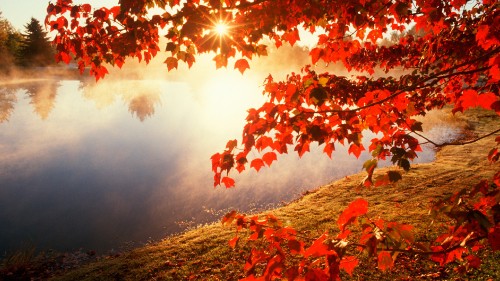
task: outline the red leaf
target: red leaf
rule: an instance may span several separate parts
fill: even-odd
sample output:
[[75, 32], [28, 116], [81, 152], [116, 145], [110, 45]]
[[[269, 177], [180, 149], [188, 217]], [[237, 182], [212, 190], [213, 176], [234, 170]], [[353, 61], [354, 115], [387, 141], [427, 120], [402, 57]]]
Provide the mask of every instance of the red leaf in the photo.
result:
[[314, 48], [310, 51], [309, 55], [310, 54], [312, 62], [312, 64], [316, 64], [323, 55], [324, 52], [323, 49], [318, 48]]
[[340, 262], [340, 269], [342, 269], [348, 273], [351, 277], [356, 266], [358, 265], [359, 261], [355, 256], [344, 256]]
[[495, 227], [491, 228], [488, 234], [488, 240], [492, 249], [495, 251], [496, 251], [500, 250], [500, 225], [496, 225]]
[[86, 13], [90, 13], [91, 11], [91, 5], [87, 4], [83, 4], [81, 7], [84, 12]]
[[316, 281], [316, 280], [320, 281], [333, 280], [338, 280], [335, 278], [329, 278], [332, 276], [328, 276], [323, 270], [315, 268], [308, 270], [305, 276], [305, 280], [310, 281]]
[[500, 154], [497, 148], [493, 148], [493, 150], [492, 148], [488, 154], [488, 160], [493, 163], [497, 161], [499, 158]]
[[282, 37], [283, 40], [289, 42], [291, 45], [292, 46], [297, 42], [295, 41], [299, 41], [300, 39], [299, 33], [297, 29], [295, 29], [291, 31], [283, 34]]
[[383, 271], [384, 271], [393, 267], [394, 262], [390, 253], [390, 252], [385, 251], [381, 251], [378, 255], [378, 268]]
[[462, 95], [459, 99], [460, 104], [464, 110], [465, 110], [471, 107], [475, 107], [480, 106], [486, 109], [490, 109], [492, 108], [492, 104], [498, 100], [497, 96], [493, 93], [489, 92], [480, 94], [478, 94], [476, 90], [468, 89], [464, 91]]
[[473, 268], [478, 269], [480, 267], [481, 263], [481, 258], [480, 260], [477, 256], [471, 255], [470, 255], [466, 257], [466, 261], [467, 260], [469, 266]]
[[304, 243], [300, 241], [293, 239], [292, 239], [288, 241], [288, 248], [290, 249], [290, 253], [294, 255], [302, 253], [304, 250]]
[[239, 237], [235, 237], [229, 241], [229, 246], [234, 249], [236, 246], [239, 239]]
[[252, 160], [250, 166], [251, 167], [255, 168], [256, 171], [259, 171], [264, 164], [263, 160], [259, 158], [255, 158], [257, 159]]
[[169, 71], [175, 68], [177, 69], [178, 65], [178, 59], [174, 57], [169, 57], [165, 60], [164, 64], [165, 62], [167, 65], [168, 71]]
[[325, 152], [329, 157], [330, 159], [332, 156], [332, 154], [335, 149], [334, 143], [329, 143], [327, 144], [326, 144], [324, 149], [323, 152]]
[[350, 153], [354, 154], [358, 159], [361, 153], [361, 152], [365, 150], [364, 146], [362, 144], [358, 145], [354, 143], [352, 143], [349, 148], [348, 151]]
[[223, 177], [221, 180], [222, 184], [223, 182], [225, 186], [227, 188], [233, 187], [235, 186], [235, 182], [232, 178], [228, 177]]
[[66, 63], [66, 64], [70, 64], [69, 63], [71, 59], [71, 57], [67, 54], [69, 53], [64, 52], [60, 52], [58, 55], [57, 59], [58, 61], [62, 61]]
[[359, 216], [366, 214], [368, 210], [368, 203], [365, 199], [358, 198], [349, 204], [349, 205], [342, 213], [339, 217], [337, 223], [340, 229], [343, 230], [346, 226], [352, 222]]
[[216, 63], [216, 69], [218, 69], [222, 67], [226, 67], [227, 65], [227, 56], [222, 54], [217, 54], [213, 59]]
[[273, 161], [277, 160], [277, 158], [276, 153], [272, 152], [268, 152], [263, 155], [262, 160], [268, 165], [266, 166], [270, 166]]
[[491, 92], [486, 92], [488, 93], [483, 93], [478, 96], [478, 105], [486, 109], [492, 109], [492, 104], [498, 100], [498, 98], [495, 94]]
[[231, 140], [227, 142], [226, 146], [227, 150], [232, 151], [237, 145], [237, 140], [235, 139], [236, 140]]
[[489, 70], [489, 76], [491, 77], [489, 82], [498, 82], [500, 79], [500, 67], [499, 69], [500, 61], [500, 55], [498, 55], [491, 58], [490, 58], [488, 63], [491, 68]]
[[240, 59], [236, 61], [235, 64], [234, 68], [237, 69], [243, 74], [245, 70], [250, 68], [248, 61], [245, 59]]
[[382, 33], [381, 31], [377, 29], [372, 29], [368, 34], [367, 38], [369, 39], [375, 44], [378, 39], [382, 38]]
[[231, 222], [235, 219], [238, 214], [237, 211], [233, 210], [232, 211], [224, 215], [224, 216], [221, 221], [223, 225], [227, 224], [231, 224]]
[[313, 256], [315, 257], [319, 257], [327, 255], [335, 254], [336, 252], [332, 250], [329, 250], [328, 245], [324, 243], [328, 235], [324, 234], [317, 239], [316, 239], [310, 247], [305, 251], [304, 256], [307, 257]]
[[298, 152], [299, 156], [300, 157], [301, 157], [305, 154], [303, 153], [309, 152], [310, 145], [308, 141], [303, 142], [305, 143], [301, 143], [297, 144], [294, 150]]
[[489, 26], [487, 25], [481, 25], [477, 28], [476, 39], [476, 40], [480, 46], [483, 46], [485, 43], [489, 30]]
[[110, 12], [113, 16], [115, 18], [118, 16], [121, 10], [120, 6], [113, 6], [110, 10]]

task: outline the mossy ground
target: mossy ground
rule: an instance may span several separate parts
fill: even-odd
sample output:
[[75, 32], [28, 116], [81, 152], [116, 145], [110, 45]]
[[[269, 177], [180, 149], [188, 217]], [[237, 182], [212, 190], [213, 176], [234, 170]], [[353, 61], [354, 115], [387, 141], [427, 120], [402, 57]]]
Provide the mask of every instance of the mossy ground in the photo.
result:
[[[429, 206], [435, 201], [445, 197], [462, 188], [474, 185], [482, 179], [491, 177], [499, 168], [499, 164], [490, 164], [486, 158], [488, 151], [495, 144], [493, 136], [465, 146], [446, 146], [438, 151], [434, 162], [430, 163], [412, 165], [411, 170], [403, 174], [403, 179], [394, 185], [374, 188], [366, 188], [358, 186], [365, 174], [361, 173], [346, 177], [312, 191], [285, 206], [270, 211], [286, 224], [313, 236], [317, 236], [327, 229], [334, 231], [338, 215], [356, 198], [365, 198], [369, 203], [369, 215], [374, 218], [378, 217], [403, 223], [416, 225], [417, 231], [416, 236], [433, 238], [435, 226], [431, 227], [432, 218], [428, 214]], [[243, 244], [232, 250], [228, 245], [228, 240], [234, 236], [234, 229], [214, 223], [165, 239], [154, 244], [133, 250], [114, 257], [104, 257], [97, 261], [66, 272], [61, 272], [51, 280], [236, 280], [243, 277], [243, 263], [248, 254], [248, 250]], [[377, 271], [375, 262], [367, 261], [355, 269], [352, 277], [345, 275], [345, 279], [364, 280], [500, 280], [500, 254], [486, 250], [482, 252], [482, 265], [480, 269], [459, 276], [453, 269], [456, 265], [444, 267], [420, 257], [400, 255], [393, 269], [388, 272]], [[466, 137], [472, 139], [498, 129], [500, 122], [500, 118], [493, 113], [477, 110], [473, 110], [465, 116], [458, 115], [468, 129]], [[379, 168], [376, 173], [381, 173], [395, 167]]]

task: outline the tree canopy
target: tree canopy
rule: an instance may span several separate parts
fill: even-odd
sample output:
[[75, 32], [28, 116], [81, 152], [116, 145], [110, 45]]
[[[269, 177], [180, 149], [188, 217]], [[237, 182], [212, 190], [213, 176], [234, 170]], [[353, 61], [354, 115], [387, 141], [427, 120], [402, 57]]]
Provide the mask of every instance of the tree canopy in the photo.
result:
[[[295, 44], [301, 40], [299, 30], [317, 34], [317, 43], [310, 51], [311, 64], [290, 73], [284, 81], [276, 81], [271, 74], [265, 81], [264, 93], [268, 100], [259, 108], [249, 108], [241, 140], [230, 140], [224, 150], [211, 156], [215, 187], [222, 184], [229, 188], [236, 184], [228, 174], [234, 170], [241, 172], [249, 167], [258, 171], [277, 160], [277, 155], [293, 150], [302, 156], [317, 142], [330, 157], [338, 144], [346, 145], [355, 157], [368, 148], [374, 158], [362, 165], [368, 174], [363, 184], [367, 186], [388, 184], [399, 180], [421, 148], [417, 136], [422, 137], [422, 124], [414, 118], [449, 104], [456, 113], [478, 106], [500, 114], [499, 69], [500, 12], [498, 1], [383, 0], [332, 1], [328, 0], [188, 0], [121, 0], [118, 6], [93, 8], [90, 4], [74, 5], [71, 0], [59, 0], [48, 5], [46, 23], [56, 35], [57, 60], [68, 62], [74, 56], [82, 72], [88, 66], [97, 80], [105, 76], [110, 65], [121, 67], [128, 56], [148, 62], [162, 50], [168, 55], [165, 62], [168, 71], [177, 68], [179, 63], [194, 64], [198, 54], [212, 53], [216, 68], [231, 66], [243, 73], [249, 68], [253, 57], [267, 55], [268, 45]], [[435, 245], [420, 252], [435, 252], [434, 259], [445, 264], [470, 254], [463, 249], [487, 238], [494, 251], [499, 249], [499, 199], [500, 169], [492, 179], [484, 180], [467, 195], [482, 196], [481, 203], [464, 214], [454, 214], [460, 223], [435, 241]], [[305, 257], [325, 256], [326, 269], [294, 271], [291, 276], [306, 275], [311, 280], [338, 277], [339, 268], [351, 270], [359, 262], [353, 257], [345, 258], [339, 248], [339, 244], [325, 243], [326, 236], [320, 236], [307, 251], [295, 238], [294, 232], [280, 228], [268, 236], [270, 244], [287, 241], [289, 247]], [[377, 253], [375, 245], [390, 234], [400, 240], [399, 247], [416, 247], [410, 235], [411, 226], [380, 223], [364, 228], [360, 242], [378, 258], [381, 269], [390, 268], [394, 259], [389, 250]], [[339, 243], [351, 237], [347, 226], [366, 213], [366, 201], [361, 199], [352, 203], [339, 219], [340, 234], [336, 238]], [[267, 266], [263, 274], [269, 278], [282, 277], [287, 269], [282, 254], [278, 254], [251, 261], [266, 262]], [[265, 229], [257, 225], [276, 226], [274, 217], [262, 223], [233, 213], [225, 218], [226, 222], [237, 221], [239, 228], [248, 227], [260, 236]], [[327, 71], [321, 73], [315, 68], [317, 64], [342, 64], [352, 75], [345, 77]], [[374, 172], [379, 160], [389, 159], [399, 168], [374, 178]], [[361, 143], [364, 129], [378, 134], [367, 148]], [[488, 160], [498, 165], [499, 151], [493, 142]], [[462, 194], [457, 194], [440, 210], [459, 205]], [[380, 44], [394, 33], [398, 35], [391, 44]], [[258, 151], [260, 156], [252, 157], [250, 151]], [[374, 75], [375, 71], [383, 71], [386, 75]]]

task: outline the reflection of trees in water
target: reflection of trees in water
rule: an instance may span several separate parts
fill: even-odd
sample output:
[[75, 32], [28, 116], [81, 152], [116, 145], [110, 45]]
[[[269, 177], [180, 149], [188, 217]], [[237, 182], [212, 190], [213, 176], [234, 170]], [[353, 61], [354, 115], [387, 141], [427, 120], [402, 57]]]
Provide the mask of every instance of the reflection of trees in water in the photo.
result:
[[[120, 99], [127, 104], [129, 112], [134, 116], [138, 118], [141, 122], [154, 115], [156, 106], [161, 104], [160, 93], [163, 82], [147, 81], [99, 81], [99, 84], [89, 80], [82, 80], [79, 86], [83, 96], [87, 99], [93, 101], [98, 109], [104, 108], [113, 104], [116, 99]], [[60, 83], [56, 81], [45, 80], [41, 82], [34, 82], [26, 84], [14, 84], [0, 87], [0, 123], [8, 121], [14, 110], [17, 99], [16, 93], [20, 90], [24, 90], [27, 96], [30, 100], [30, 104], [34, 107], [34, 112], [43, 120], [47, 119], [55, 106], [55, 101]]]
[[130, 101], [129, 106], [129, 110], [132, 114], [133, 116], [135, 112], [135, 114], [141, 121], [141, 122], [145, 120], [147, 117], [152, 117], [150, 116], [154, 115], [155, 110], [154, 106], [160, 102], [160, 100], [159, 95], [142, 95], [134, 98]]
[[23, 87], [26, 91], [26, 93], [31, 100], [30, 102], [34, 107], [34, 111], [39, 115], [42, 120], [45, 120], [53, 109], [55, 105], [55, 100], [57, 93], [57, 89], [59, 86], [59, 82], [49, 81], [45, 81], [41, 83], [34, 83], [27, 85]]
[[7, 121], [12, 113], [14, 109], [14, 106], [17, 101], [16, 94], [15, 96], [16, 89], [7, 87], [4, 87], [0, 88], [0, 123]]
[[93, 101], [98, 109], [100, 109], [111, 105], [118, 98], [127, 104], [130, 113], [138, 118], [142, 122], [147, 118], [153, 116], [155, 112], [155, 106], [161, 103], [160, 94], [161, 82], [137, 80], [139, 81], [130, 80], [126, 81], [102, 80], [97, 83], [92, 82], [87, 80], [82, 82], [79, 87], [82, 91], [83, 95], [85, 98]]

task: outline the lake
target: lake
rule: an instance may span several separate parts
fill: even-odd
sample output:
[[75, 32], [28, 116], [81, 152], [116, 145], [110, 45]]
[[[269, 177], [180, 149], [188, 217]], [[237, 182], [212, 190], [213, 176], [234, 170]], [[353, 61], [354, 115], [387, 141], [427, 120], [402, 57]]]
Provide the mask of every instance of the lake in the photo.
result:
[[[80, 248], [104, 253], [162, 238], [200, 224], [217, 220], [224, 214], [234, 208], [247, 212], [266, 209], [297, 198], [301, 193], [353, 173], [361, 171], [362, 163], [370, 157], [365, 153], [358, 159], [347, 155], [346, 149], [339, 145], [331, 160], [317, 148], [301, 159], [295, 154], [282, 156], [269, 168], [264, 168], [258, 173], [248, 170], [240, 175], [235, 174], [237, 188], [214, 188], [210, 157], [223, 149], [229, 139], [240, 139], [247, 108], [260, 106], [262, 89], [255, 80], [230, 71], [221, 71], [211, 77], [193, 82], [188, 79], [106, 79], [97, 83], [88, 79], [77, 80], [53, 78], [12, 81], [0, 85], [0, 254], [31, 242], [40, 250], [74, 251]], [[457, 137], [459, 130], [436, 126], [433, 134], [439, 139]], [[429, 148], [419, 155], [419, 162], [431, 161], [435, 155]]]

